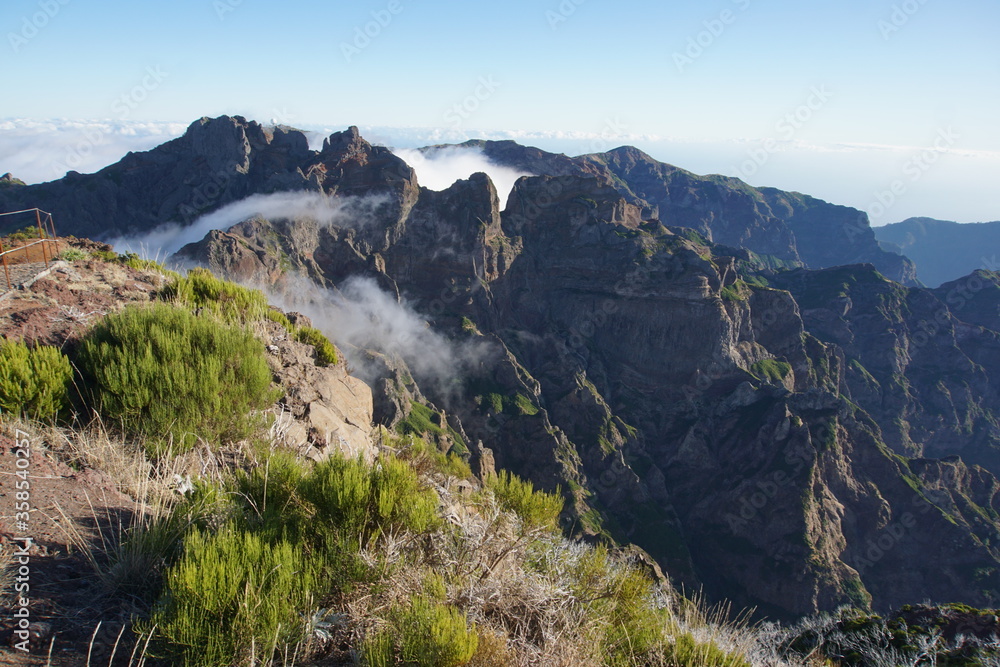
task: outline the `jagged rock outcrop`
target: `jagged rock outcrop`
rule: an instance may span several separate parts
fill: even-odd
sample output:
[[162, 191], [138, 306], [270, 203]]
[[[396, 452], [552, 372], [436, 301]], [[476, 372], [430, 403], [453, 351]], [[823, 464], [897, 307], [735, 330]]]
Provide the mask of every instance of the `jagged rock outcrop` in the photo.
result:
[[[518, 145], [514, 142], [473, 140], [460, 145], [480, 149], [490, 160], [534, 174], [552, 176], [592, 176], [617, 189], [627, 202], [640, 207], [645, 218], [661, 220], [666, 225], [688, 227], [696, 230], [715, 243], [750, 249], [774, 266], [804, 265], [813, 269], [866, 262], [873, 264], [885, 275], [904, 284], [916, 284], [915, 269], [907, 259], [880, 247], [865, 213], [852, 208], [834, 205], [806, 195], [769, 188], [753, 188], [737, 178], [715, 175], [701, 176], [658, 161], [634, 147], [622, 147], [603, 153], [572, 158]], [[446, 150], [449, 146], [434, 146], [423, 150], [430, 152]]]
[[[310, 150], [305, 133], [283, 126], [269, 128], [235, 115], [194, 121], [184, 135], [149, 151], [132, 154], [90, 176], [71, 172], [65, 178], [34, 186], [0, 188], [0, 210], [39, 207], [54, 213], [61, 232], [102, 239], [132, 235], [170, 222], [186, 225], [206, 213], [254, 194], [307, 191], [338, 195], [388, 194], [395, 211], [379, 215], [402, 220], [418, 198], [413, 171], [387, 149], [367, 144], [354, 127], [326, 138], [321, 151]], [[737, 179], [720, 176], [700, 176], [658, 161], [630, 146], [603, 153], [572, 158], [505, 141], [471, 141], [461, 146], [480, 149], [491, 160], [539, 175], [592, 177], [616, 189], [626, 202], [640, 208], [645, 219], [660, 219], [665, 225], [691, 227], [716, 243], [747, 248], [775, 266], [804, 265], [814, 269], [869, 261], [888, 277], [906, 284], [916, 284], [913, 266], [906, 258], [880, 249], [865, 213], [802, 195], [769, 188], [754, 188]], [[433, 151], [448, 147], [436, 146], [424, 150]]]
[[[286, 390], [279, 406], [274, 411], [276, 419], [275, 429], [285, 444], [318, 461], [336, 451], [351, 458], [362, 457], [369, 461], [374, 459], [376, 451], [372, 436], [374, 406], [372, 389], [360, 379], [349, 374], [344, 363], [326, 366], [316, 365], [314, 347], [292, 339], [281, 325], [269, 321], [262, 336], [267, 344], [268, 362], [276, 381]], [[311, 322], [302, 314], [290, 313], [290, 319], [299, 326], [310, 326]]]
[[356, 127], [329, 138], [321, 151], [309, 150], [306, 136], [300, 131], [284, 127], [267, 128], [238, 116], [195, 120], [184, 135], [146, 152], [130, 153], [120, 161], [88, 176], [71, 171], [63, 179], [32, 186], [0, 189], [0, 210], [39, 207], [54, 214], [58, 232], [102, 240], [145, 232], [167, 223], [187, 225], [202, 215], [250, 195], [283, 191], [324, 192], [331, 194], [374, 194], [373, 189], [395, 191], [397, 183], [413, 179], [412, 170], [385, 148], [373, 147], [359, 137]]

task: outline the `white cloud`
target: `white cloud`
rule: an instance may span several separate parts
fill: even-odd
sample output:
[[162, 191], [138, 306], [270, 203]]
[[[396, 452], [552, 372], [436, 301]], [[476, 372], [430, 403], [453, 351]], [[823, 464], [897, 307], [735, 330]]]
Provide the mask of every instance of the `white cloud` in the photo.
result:
[[476, 172], [483, 172], [489, 176], [497, 190], [500, 201], [501, 209], [506, 206], [506, 202], [517, 179], [530, 173], [496, 164], [484, 156], [480, 148], [469, 148], [449, 147], [427, 153], [410, 149], [397, 149], [393, 151], [416, 171], [418, 183], [429, 189], [438, 191], [445, 190], [458, 180], [467, 178]]
[[342, 283], [334, 290], [328, 290], [305, 278], [295, 279], [280, 292], [268, 290], [270, 301], [285, 310], [302, 312], [312, 319], [314, 325], [330, 337], [344, 353], [350, 366], [359, 377], [370, 382], [378, 379], [380, 369], [365, 351], [373, 350], [404, 361], [424, 392], [433, 392], [434, 399], [446, 405], [461, 394], [461, 379], [476, 371], [497, 353], [497, 348], [483, 340], [454, 341], [434, 330], [426, 318], [409, 304], [380, 289], [372, 278], [352, 277]]
[[354, 197], [330, 197], [318, 192], [286, 192], [267, 195], [254, 195], [242, 200], [231, 203], [199, 218], [186, 228], [177, 223], [168, 223], [142, 235], [115, 239], [109, 241], [120, 252], [128, 250], [152, 257], [167, 257], [189, 243], [200, 241], [212, 230], [225, 230], [240, 222], [258, 215], [268, 220], [279, 219], [312, 219], [323, 225], [330, 225], [358, 227], [370, 224], [376, 219], [377, 209], [388, 200], [386, 196]]
[[66, 120], [0, 119], [0, 173], [8, 172], [30, 184], [59, 179], [71, 170], [83, 173], [91, 173], [118, 161], [129, 151], [145, 151], [181, 135], [187, 127], [186, 123], [107, 120]]

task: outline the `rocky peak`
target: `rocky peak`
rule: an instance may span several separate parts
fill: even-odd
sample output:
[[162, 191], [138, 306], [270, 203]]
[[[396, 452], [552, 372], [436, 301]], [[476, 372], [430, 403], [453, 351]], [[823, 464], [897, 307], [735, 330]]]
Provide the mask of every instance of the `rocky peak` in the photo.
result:
[[25, 184], [21, 179], [15, 178], [12, 174], [8, 172], [0, 176], [0, 188], [13, 187], [20, 186], [24, 186]]

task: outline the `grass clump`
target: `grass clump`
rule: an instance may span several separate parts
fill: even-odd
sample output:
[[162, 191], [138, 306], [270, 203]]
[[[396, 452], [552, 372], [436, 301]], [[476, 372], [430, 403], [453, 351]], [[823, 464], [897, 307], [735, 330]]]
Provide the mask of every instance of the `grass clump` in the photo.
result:
[[554, 529], [557, 523], [565, 502], [557, 488], [557, 493], [548, 493], [535, 490], [532, 482], [520, 478], [502, 469], [498, 474], [487, 479], [484, 486], [492, 492], [500, 508], [514, 513], [520, 518], [526, 532], [541, 529]]
[[742, 656], [724, 651], [714, 641], [698, 641], [689, 631], [677, 635], [664, 651], [665, 664], [681, 667], [752, 667], [750, 663]]
[[248, 288], [218, 278], [205, 268], [193, 268], [185, 277], [176, 279], [165, 287], [162, 296], [168, 300], [173, 300], [193, 310], [204, 309], [216, 314], [229, 323], [247, 323], [267, 318], [269, 307], [266, 297], [261, 291]]
[[57, 348], [41, 345], [30, 348], [22, 341], [0, 341], [0, 412], [21, 415], [31, 419], [42, 420], [54, 418], [68, 406], [69, 398], [68, 388], [73, 376], [69, 360]]
[[302, 614], [308, 611], [317, 582], [315, 568], [300, 549], [285, 541], [271, 543], [252, 533], [237, 529], [230, 525], [212, 534], [195, 529], [187, 536], [180, 560], [167, 571], [165, 591], [148, 622], [157, 635], [162, 656], [184, 665], [211, 667], [250, 664], [268, 664], [276, 651], [300, 642], [303, 632]]
[[271, 373], [266, 361], [262, 344], [245, 330], [224, 325], [209, 317], [195, 315], [184, 309], [163, 303], [149, 307], [132, 307], [108, 316], [92, 329], [81, 344], [77, 359], [81, 369], [92, 382], [98, 409], [104, 416], [119, 422], [126, 431], [148, 437], [152, 454], [161, 455], [171, 449], [176, 453], [190, 450], [199, 438], [209, 442], [233, 441], [249, 436], [261, 425], [253, 413], [270, 405], [278, 396], [270, 389]]
[[67, 248], [59, 253], [57, 259], [69, 262], [74, 262], [86, 259], [88, 257], [88, 253], [76, 248]]
[[415, 598], [408, 606], [396, 608], [390, 614], [390, 627], [377, 631], [363, 643], [364, 664], [379, 667], [397, 664], [397, 656], [402, 663], [433, 667], [457, 667], [467, 664], [475, 654], [478, 644], [478, 637], [474, 624], [470, 627], [464, 615], [457, 609], [448, 605], [423, 598]]
[[117, 259], [118, 262], [135, 270], [140, 271], [147, 271], [154, 270], [164, 273], [168, 272], [163, 264], [152, 259], [144, 258], [135, 253], [130, 252], [119, 256]]
[[437, 494], [422, 483], [413, 468], [406, 462], [393, 457], [381, 457], [377, 466], [372, 466], [359, 459], [348, 459], [338, 454], [316, 465], [302, 483], [303, 497], [313, 505], [313, 518], [316, 523], [342, 536], [357, 536], [362, 545], [386, 533], [405, 531], [421, 533], [431, 530], [438, 524], [437, 510], [439, 502]]
[[779, 384], [791, 373], [792, 369], [791, 365], [786, 362], [773, 359], [764, 359], [751, 365], [750, 372], [756, 376], [774, 383]]
[[319, 366], [335, 365], [337, 361], [336, 349], [326, 336], [318, 329], [311, 327], [298, 327], [295, 332], [295, 337], [297, 341], [308, 344], [313, 346], [316, 352], [317, 361]]

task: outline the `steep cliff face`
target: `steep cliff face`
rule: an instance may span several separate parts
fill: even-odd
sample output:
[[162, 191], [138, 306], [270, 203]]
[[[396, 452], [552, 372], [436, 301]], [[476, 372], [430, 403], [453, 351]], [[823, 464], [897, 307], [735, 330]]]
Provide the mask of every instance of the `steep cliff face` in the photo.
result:
[[[717, 175], [701, 176], [661, 162], [632, 147], [622, 147], [603, 153], [572, 158], [522, 146], [510, 141], [470, 141], [460, 146], [479, 148], [489, 159], [533, 174], [555, 176], [593, 176], [614, 187], [630, 203], [640, 207], [646, 219], [658, 219], [667, 225], [688, 227], [696, 230], [714, 243], [750, 249], [775, 266], [801, 265], [817, 268], [867, 262], [892, 279], [908, 285], [916, 284], [916, 270], [908, 259], [880, 247], [865, 213], [848, 207], [834, 205], [805, 195], [768, 188], [753, 188], [739, 179]], [[433, 152], [446, 147], [437, 146], [426, 150]]]
[[[983, 308], [984, 304], [971, 304], [954, 314], [934, 292], [917, 288], [906, 288], [884, 278], [870, 264], [817, 271], [792, 271], [774, 277], [774, 283], [791, 291], [801, 308], [806, 328], [823, 341], [835, 344], [846, 354], [846, 394], [876, 420], [886, 443], [899, 455], [941, 457], [960, 454], [966, 462], [979, 464], [1000, 475], [1000, 431], [996, 420], [1000, 410], [1000, 397], [995, 378], [1000, 349], [996, 332], [961, 322], [960, 316], [976, 319], [975, 313], [995, 313], [995, 308]], [[978, 283], [996, 289], [993, 284], [980, 279]]]

